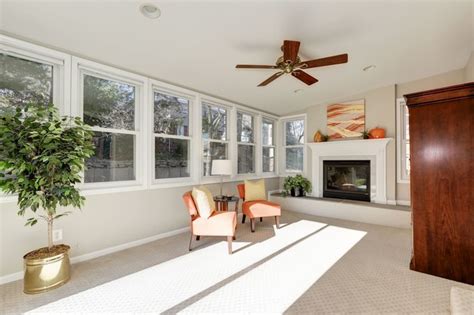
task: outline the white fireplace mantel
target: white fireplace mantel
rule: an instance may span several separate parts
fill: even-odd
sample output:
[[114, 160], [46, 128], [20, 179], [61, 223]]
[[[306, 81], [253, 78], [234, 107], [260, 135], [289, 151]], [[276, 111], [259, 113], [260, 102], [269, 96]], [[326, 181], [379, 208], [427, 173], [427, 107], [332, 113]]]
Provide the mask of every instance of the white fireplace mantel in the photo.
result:
[[323, 197], [323, 160], [371, 160], [371, 202], [386, 204], [387, 200], [386, 193], [387, 189], [386, 180], [386, 151], [388, 143], [393, 139], [389, 138], [382, 138], [384, 139], [352, 140], [347, 140], [313, 143], [306, 144], [311, 149], [312, 163], [312, 182], [313, 188], [312, 195], [318, 197]]

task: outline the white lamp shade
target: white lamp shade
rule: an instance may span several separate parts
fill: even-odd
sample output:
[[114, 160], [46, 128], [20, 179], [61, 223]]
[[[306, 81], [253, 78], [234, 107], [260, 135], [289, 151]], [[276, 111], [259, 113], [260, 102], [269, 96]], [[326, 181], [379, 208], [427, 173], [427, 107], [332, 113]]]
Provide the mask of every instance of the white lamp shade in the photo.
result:
[[232, 165], [231, 160], [213, 160], [212, 163], [212, 167], [211, 171], [212, 175], [232, 175]]

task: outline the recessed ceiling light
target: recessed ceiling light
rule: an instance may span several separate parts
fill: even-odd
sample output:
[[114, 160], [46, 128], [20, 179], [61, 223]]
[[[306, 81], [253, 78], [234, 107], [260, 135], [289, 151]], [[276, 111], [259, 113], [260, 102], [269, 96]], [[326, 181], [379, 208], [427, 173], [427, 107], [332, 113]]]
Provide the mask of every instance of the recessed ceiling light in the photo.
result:
[[140, 10], [142, 14], [146, 17], [153, 19], [160, 17], [161, 13], [160, 9], [156, 6], [153, 4], [146, 3], [148, 4], [143, 4], [140, 6]]
[[370, 65], [365, 67], [364, 66], [363, 71], [368, 72], [366, 71], [370, 71], [376, 68], [376, 66], [374, 65]]

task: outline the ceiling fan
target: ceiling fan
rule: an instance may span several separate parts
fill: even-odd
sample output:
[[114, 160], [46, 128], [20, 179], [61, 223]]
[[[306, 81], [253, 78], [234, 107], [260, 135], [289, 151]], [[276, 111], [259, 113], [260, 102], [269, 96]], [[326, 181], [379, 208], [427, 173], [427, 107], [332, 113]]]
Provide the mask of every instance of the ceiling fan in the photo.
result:
[[284, 74], [289, 74], [308, 85], [311, 85], [319, 81], [317, 79], [302, 70], [312, 68], [347, 63], [348, 59], [348, 54], [343, 54], [322, 58], [306, 61], [302, 61], [298, 55], [300, 43], [299, 41], [285, 40], [281, 48], [284, 55], [278, 58], [275, 65], [252, 65], [240, 64], [236, 65], [236, 68], [257, 69], [279, 69], [279, 72], [277, 72], [261, 83], [257, 86], [265, 86]]

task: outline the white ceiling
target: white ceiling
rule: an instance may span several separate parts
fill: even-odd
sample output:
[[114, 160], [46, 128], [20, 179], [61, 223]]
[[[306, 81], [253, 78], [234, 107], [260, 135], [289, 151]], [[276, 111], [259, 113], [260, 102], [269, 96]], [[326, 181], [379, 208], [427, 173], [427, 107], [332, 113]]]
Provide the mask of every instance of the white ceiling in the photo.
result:
[[[1, 29], [5, 32], [29, 39], [162, 80], [280, 115], [298, 110], [336, 98], [348, 96], [374, 88], [421, 78], [464, 67], [469, 57], [473, 41], [472, 1], [257, 1], [145, 1], [156, 3], [162, 11], [162, 16], [156, 20], [147, 19], [139, 13], [138, 8], [143, 1], [67, 0], [2, 0]], [[280, 47], [284, 38], [302, 41], [300, 52], [302, 59], [313, 59], [341, 53], [349, 53], [349, 64], [306, 70], [321, 81], [308, 88], [291, 76], [283, 76], [266, 87], [256, 87], [259, 83], [275, 72], [271, 70], [235, 70], [236, 63], [271, 64], [281, 55]], [[378, 65], [375, 70], [363, 73], [362, 68], [371, 64]], [[304, 89], [299, 93], [293, 93], [297, 89]]]

